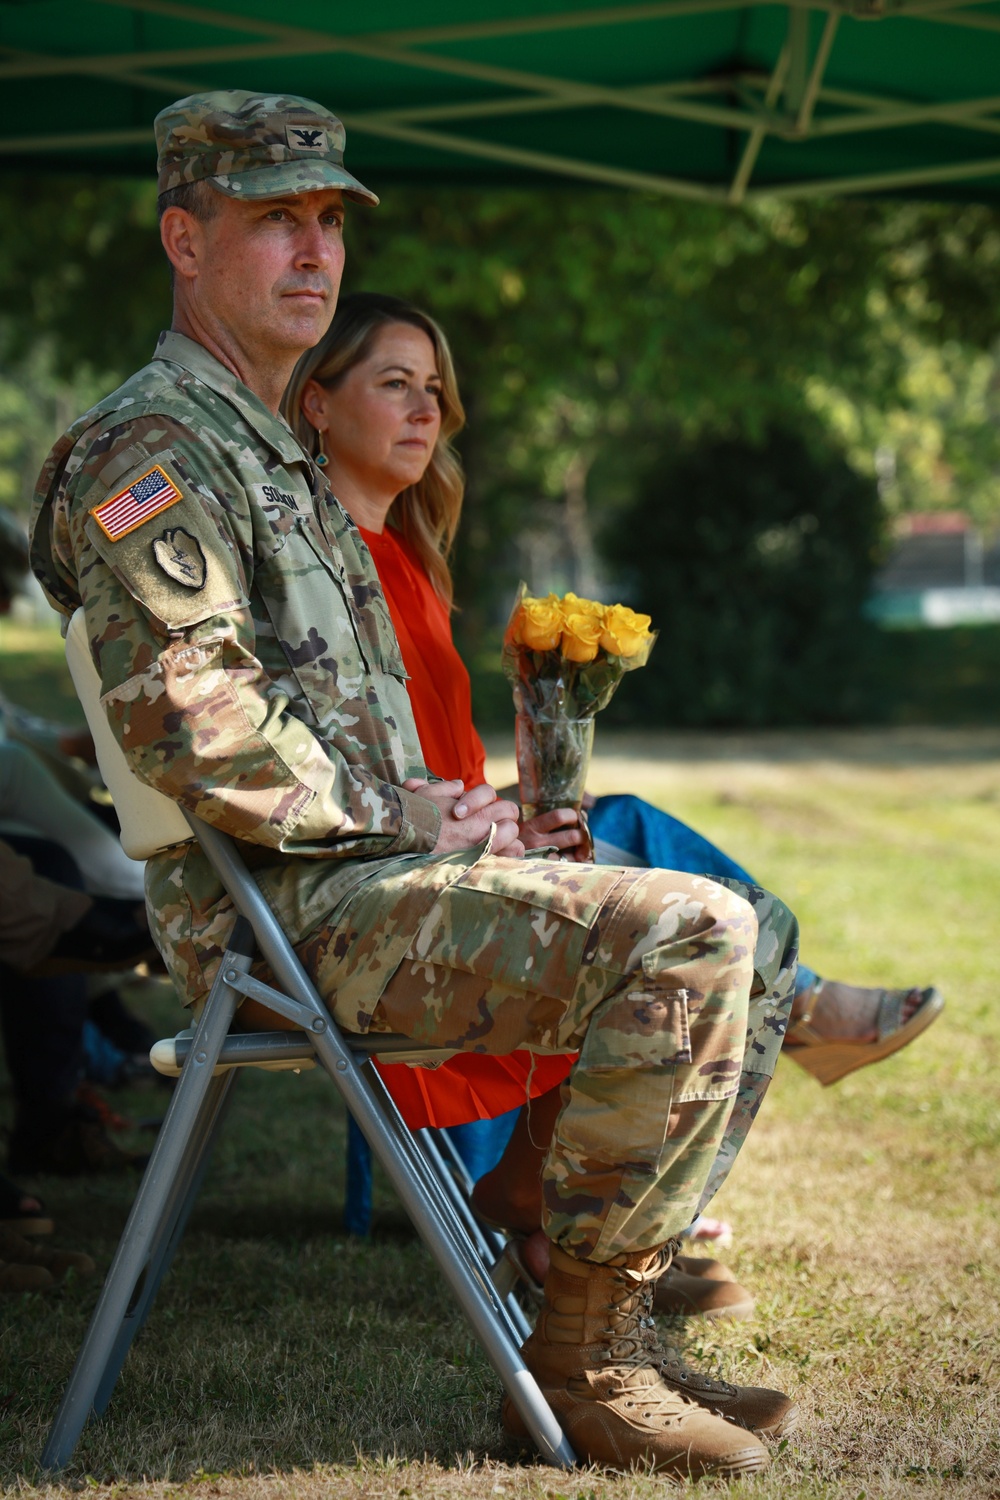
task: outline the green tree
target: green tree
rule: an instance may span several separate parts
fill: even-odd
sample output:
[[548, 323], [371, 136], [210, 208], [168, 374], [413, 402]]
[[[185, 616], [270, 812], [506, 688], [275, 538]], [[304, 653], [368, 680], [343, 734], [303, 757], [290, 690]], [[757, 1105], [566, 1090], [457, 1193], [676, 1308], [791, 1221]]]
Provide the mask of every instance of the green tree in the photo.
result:
[[[878, 449], [896, 452], [896, 489], [884, 484], [885, 501], [897, 510], [940, 503], [967, 508], [985, 523], [1000, 515], [993, 344], [1000, 336], [1000, 215], [995, 209], [860, 201], [796, 204], [765, 202], [735, 210], [579, 189], [469, 191], [389, 188], [380, 209], [349, 214], [347, 286], [381, 289], [412, 298], [440, 318], [454, 344], [470, 418], [462, 449], [469, 477], [467, 513], [457, 554], [459, 630], [468, 654], [480, 648], [528, 560], [554, 583], [595, 574], [594, 533], [630, 502], [644, 473], [670, 443], [722, 439], [758, 442], [776, 428], [813, 432], [817, 417], [860, 470], [873, 472]], [[0, 336], [7, 378], [32, 408], [46, 404], [45, 380], [78, 378], [105, 389], [149, 356], [157, 332], [169, 318], [169, 283], [156, 232], [151, 183], [6, 177], [0, 184], [7, 228], [0, 247]], [[44, 378], [26, 362], [41, 343], [51, 351]]]
[[868, 710], [867, 647], [874, 628], [861, 615], [877, 554], [880, 518], [876, 486], [856, 472], [819, 432], [808, 444], [800, 434], [775, 428], [758, 444], [735, 438], [710, 439], [665, 451], [648, 471], [635, 498], [604, 538], [608, 555], [616, 562], [631, 602], [652, 614], [661, 636], [647, 666], [632, 678], [617, 710], [632, 715], [641, 709], [644, 722], [674, 725], [771, 725], [855, 720]]

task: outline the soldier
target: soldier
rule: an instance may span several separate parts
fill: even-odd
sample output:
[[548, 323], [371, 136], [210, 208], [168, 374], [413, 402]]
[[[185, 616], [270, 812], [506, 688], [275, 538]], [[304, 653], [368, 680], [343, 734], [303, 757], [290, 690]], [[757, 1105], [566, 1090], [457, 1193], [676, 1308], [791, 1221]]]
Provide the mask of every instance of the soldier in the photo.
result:
[[[750, 1427], [775, 1435], [791, 1429], [795, 1409], [781, 1393], [748, 1391], [713, 1400], [704, 1381], [691, 1401], [665, 1379], [646, 1315], [651, 1285], [711, 1183], [724, 1175], [774, 1068], [794, 971], [795, 919], [765, 893], [685, 875], [524, 859], [515, 808], [492, 789], [430, 780], [413, 725], [399, 651], [374, 567], [356, 528], [277, 412], [293, 364], [330, 324], [343, 263], [343, 202], [378, 202], [343, 166], [344, 128], [324, 108], [305, 99], [231, 92], [188, 97], [156, 118], [162, 239], [174, 276], [174, 318], [151, 363], [76, 423], [54, 448], [40, 479], [33, 520], [32, 563], [53, 603], [67, 615], [82, 603], [109, 721], [136, 775], [238, 839], [262, 889], [343, 1028], [401, 1031], [423, 1043], [486, 1051], [578, 1051], [545, 1170], [545, 1229], [553, 1245], [543, 1311], [523, 1354], [582, 1458], [624, 1467], [639, 1461], [682, 1475], [747, 1473], [766, 1467], [769, 1453]], [[206, 994], [235, 915], [196, 844], [161, 853], [147, 867], [147, 897], [155, 930], [179, 992], [194, 1003]]]

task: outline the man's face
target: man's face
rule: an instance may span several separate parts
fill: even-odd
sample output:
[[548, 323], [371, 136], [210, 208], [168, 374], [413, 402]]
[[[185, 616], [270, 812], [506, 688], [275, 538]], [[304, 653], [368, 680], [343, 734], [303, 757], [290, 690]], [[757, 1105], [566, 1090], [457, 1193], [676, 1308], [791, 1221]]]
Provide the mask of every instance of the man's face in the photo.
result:
[[201, 315], [222, 325], [243, 349], [260, 359], [271, 357], [286, 361], [316, 344], [329, 327], [335, 308], [344, 264], [342, 193], [331, 189], [263, 201], [246, 201], [215, 193], [215, 215], [198, 223], [191, 233], [198, 273], [189, 286], [193, 303]]

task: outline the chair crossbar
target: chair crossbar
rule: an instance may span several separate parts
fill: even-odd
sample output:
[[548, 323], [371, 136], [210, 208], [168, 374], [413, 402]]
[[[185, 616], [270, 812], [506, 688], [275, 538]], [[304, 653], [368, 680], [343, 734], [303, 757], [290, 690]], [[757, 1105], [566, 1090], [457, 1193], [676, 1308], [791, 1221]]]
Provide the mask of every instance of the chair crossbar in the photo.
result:
[[[278, 1031], [270, 1032], [232, 1033], [228, 1036], [219, 1055], [217, 1070], [254, 1066], [276, 1070], [313, 1068], [316, 1063], [315, 1052], [308, 1038], [297, 1032]], [[430, 1063], [439, 1055], [434, 1050], [415, 1049], [411, 1038], [386, 1033], [367, 1036], [343, 1035], [344, 1044], [355, 1057], [363, 1059], [369, 1056], [404, 1057], [409, 1060], [419, 1057]], [[179, 1076], [183, 1064], [191, 1054], [194, 1034], [191, 1029], [155, 1043], [150, 1054], [154, 1067], [164, 1076]]]

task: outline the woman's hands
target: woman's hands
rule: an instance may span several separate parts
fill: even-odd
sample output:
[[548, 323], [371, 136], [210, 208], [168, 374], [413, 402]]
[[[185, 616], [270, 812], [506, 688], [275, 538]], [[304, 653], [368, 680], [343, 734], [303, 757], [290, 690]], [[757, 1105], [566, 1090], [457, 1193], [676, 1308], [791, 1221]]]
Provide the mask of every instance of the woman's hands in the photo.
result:
[[526, 847], [520, 836], [518, 806], [514, 803], [501, 799], [494, 788], [486, 784], [465, 791], [462, 780], [431, 782], [417, 778], [410, 778], [403, 782], [403, 788], [434, 803], [441, 813], [442, 821], [434, 853], [447, 853], [473, 848], [489, 835], [491, 827], [495, 828], [492, 854], [518, 858], [523, 857]]
[[483, 784], [466, 792], [462, 780], [430, 782], [417, 778], [410, 778], [403, 783], [404, 789], [433, 801], [443, 817], [434, 853], [449, 853], [474, 847], [488, 836], [491, 827], [495, 827], [492, 854], [521, 858], [528, 849], [553, 847], [582, 863], [592, 859], [588, 841], [580, 826], [578, 814], [574, 808], [561, 808], [538, 814], [522, 823], [520, 809], [515, 802], [506, 800], [491, 785]]
[[583, 863], [591, 858], [583, 832], [580, 826], [577, 812], [571, 808], [562, 808], [539, 814], [521, 824], [520, 835], [525, 850], [549, 846], [553, 846]]

